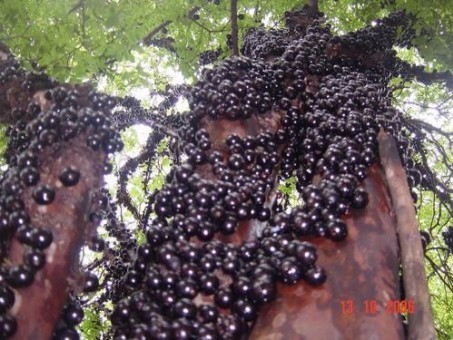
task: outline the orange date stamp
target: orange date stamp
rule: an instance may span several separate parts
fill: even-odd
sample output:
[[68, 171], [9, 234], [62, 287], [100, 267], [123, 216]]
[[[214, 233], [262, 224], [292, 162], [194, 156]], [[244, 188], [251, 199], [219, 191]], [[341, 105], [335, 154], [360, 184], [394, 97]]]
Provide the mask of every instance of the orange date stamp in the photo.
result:
[[411, 300], [389, 300], [383, 305], [379, 303], [375, 299], [367, 300], [363, 301], [361, 304], [351, 299], [345, 300], [340, 300], [340, 306], [342, 315], [351, 315], [355, 313], [363, 313], [371, 315], [383, 312], [387, 314], [411, 314], [414, 312], [415, 308], [414, 302]]

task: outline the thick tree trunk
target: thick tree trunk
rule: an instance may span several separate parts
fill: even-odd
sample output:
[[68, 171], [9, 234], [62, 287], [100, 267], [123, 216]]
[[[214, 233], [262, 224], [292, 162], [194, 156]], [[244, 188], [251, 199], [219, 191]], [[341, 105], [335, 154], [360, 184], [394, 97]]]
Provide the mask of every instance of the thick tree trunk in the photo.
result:
[[370, 199], [368, 206], [363, 210], [346, 215], [344, 219], [348, 226], [349, 236], [343, 243], [339, 244], [323, 239], [310, 241], [317, 245], [319, 253], [319, 264], [326, 269], [328, 279], [324, 285], [314, 288], [302, 281], [292, 286], [278, 285], [278, 296], [275, 302], [263, 308], [252, 333], [250, 339], [276, 339], [403, 339], [403, 329], [401, 318], [392, 305], [399, 303], [398, 286], [398, 248], [395, 227], [396, 223], [381, 170], [376, 164], [370, 169], [369, 176], [364, 183]]
[[[97, 227], [88, 221], [88, 212], [94, 208], [93, 202], [94, 194], [93, 189], [101, 187], [103, 176], [102, 172], [105, 156], [89, 148], [85, 141], [86, 137], [82, 135], [78, 138], [62, 145], [61, 149], [55, 152], [48, 150], [41, 156], [42, 164], [40, 168], [41, 182], [59, 188], [54, 203], [48, 206], [38, 205], [31, 196], [32, 189], [25, 190], [22, 197], [28, 213], [31, 217], [31, 224], [35, 227], [47, 228], [53, 232], [53, 242], [46, 252], [46, 265], [42, 271], [38, 271], [33, 284], [27, 288], [16, 289], [16, 303], [12, 310], [12, 315], [16, 317], [19, 327], [14, 339], [46, 340], [51, 338], [70, 290], [80, 287], [79, 257], [80, 249], [86, 240], [95, 235]], [[63, 187], [58, 178], [67, 164], [79, 169], [81, 176], [81, 181], [77, 186]], [[14, 239], [10, 252], [10, 257], [13, 262], [21, 263], [24, 246]]]
[[[33, 283], [13, 288], [15, 301], [8, 313], [17, 320], [17, 330], [12, 338], [17, 339], [50, 340], [60, 319], [70, 291], [77, 293], [81, 291], [84, 283], [80, 270], [80, 254], [82, 246], [87, 244], [96, 235], [97, 221], [90, 221], [90, 213], [99, 209], [98, 191], [103, 185], [104, 168], [107, 157], [101, 146], [94, 148], [88, 145], [87, 141], [94, 131], [89, 122], [83, 126], [80, 122], [81, 115], [76, 117], [79, 124], [71, 131], [65, 117], [60, 113], [59, 119], [41, 128], [57, 136], [52, 140], [43, 142], [40, 138], [44, 133], [39, 134], [29, 124], [26, 136], [28, 144], [19, 148], [10, 148], [8, 153], [11, 158], [17, 159], [25, 153], [25, 149], [36, 158], [36, 164], [22, 168], [13, 162], [4, 175], [0, 190], [3, 197], [11, 191], [10, 196], [22, 202], [24, 207], [18, 212], [26, 214], [20, 228], [27, 231], [16, 232], [15, 237], [11, 237], [8, 246], [8, 260], [3, 263], [9, 266], [25, 264], [26, 252], [40, 248], [45, 254], [44, 267], [33, 268]], [[53, 101], [45, 95], [45, 88], [26, 92], [22, 87], [26, 75], [21, 75], [16, 78], [3, 83], [0, 89], [0, 123], [9, 123], [12, 118], [12, 129], [18, 118], [14, 116], [13, 111], [20, 109], [25, 111], [31, 105], [39, 106], [39, 119], [43, 122], [48, 122]], [[35, 227], [51, 232], [52, 238], [50, 245], [38, 248], [32, 240], [24, 241]], [[39, 175], [37, 182], [27, 186], [18, 184], [23, 178], [18, 176], [22, 169], [35, 169]], [[35, 193], [39, 186], [46, 186], [52, 190], [47, 203], [40, 202]], [[78, 109], [92, 105], [88, 96], [88, 86], [77, 97]], [[62, 176], [69, 168], [80, 175], [79, 179], [66, 182]], [[37, 118], [24, 113], [23, 124]], [[49, 89], [58, 86], [56, 82], [48, 82]], [[98, 119], [108, 119], [98, 110]], [[75, 89], [71, 86], [64, 85], [65, 90]], [[110, 126], [106, 126], [106, 133], [111, 133]], [[21, 189], [12, 189], [13, 185]], [[18, 237], [19, 232], [24, 236]]]

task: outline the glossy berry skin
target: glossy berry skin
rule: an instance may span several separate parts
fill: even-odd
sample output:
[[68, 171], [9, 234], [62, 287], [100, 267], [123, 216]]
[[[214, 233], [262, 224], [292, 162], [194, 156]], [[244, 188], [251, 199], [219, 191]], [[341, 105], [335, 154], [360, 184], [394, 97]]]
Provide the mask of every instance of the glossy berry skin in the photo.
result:
[[21, 243], [30, 245], [32, 241], [32, 232], [34, 229], [28, 225], [23, 225], [17, 229], [16, 236], [19, 241]]
[[81, 323], [84, 317], [84, 313], [82, 307], [77, 303], [71, 303], [64, 308], [62, 317], [66, 324], [70, 326], [75, 326]]
[[193, 327], [189, 324], [184, 323], [185, 319], [181, 319], [176, 321], [175, 321], [171, 324], [171, 328], [174, 338], [184, 340], [193, 338]]
[[198, 294], [198, 288], [197, 284], [194, 280], [188, 279], [182, 279], [181, 281], [177, 282], [175, 289], [177, 296], [180, 297], [192, 299]]
[[252, 288], [252, 282], [246, 277], [242, 276], [238, 276], [235, 280], [233, 284], [233, 290], [236, 296], [244, 298], [249, 296], [251, 292]]
[[219, 281], [216, 275], [210, 273], [206, 273], [200, 277], [200, 290], [202, 293], [206, 295], [210, 295], [214, 294], [217, 290], [219, 286]]
[[51, 231], [52, 230], [41, 228], [36, 228], [32, 230], [31, 235], [31, 240], [30, 245], [35, 248], [38, 249], [43, 250], [50, 246], [53, 240], [53, 235]]
[[293, 284], [297, 282], [302, 276], [302, 271], [300, 267], [300, 266], [295, 258], [288, 258], [283, 261], [280, 266], [279, 271], [280, 276], [282, 281], [285, 283]]
[[219, 307], [224, 308], [228, 308], [233, 302], [234, 296], [231, 290], [232, 289], [224, 288], [220, 288], [216, 293], [214, 297], [215, 302]]
[[132, 311], [130, 306], [125, 300], [121, 300], [116, 305], [112, 315], [111, 320], [113, 324], [119, 324], [123, 322], [126, 322], [131, 316]]
[[17, 165], [22, 169], [28, 167], [37, 167], [38, 163], [38, 159], [37, 159], [36, 155], [31, 152], [28, 151], [23, 153], [18, 157], [17, 161]]
[[15, 288], [19, 288], [26, 287], [32, 284], [34, 278], [35, 272], [30, 266], [26, 265], [14, 265], [8, 270], [7, 280], [10, 285]]
[[240, 299], [235, 302], [233, 306], [233, 311], [240, 317], [244, 320], [247, 321], [252, 321], [256, 320], [257, 315], [257, 311], [255, 306], [251, 302], [246, 300]]
[[337, 220], [329, 221], [327, 226], [328, 232], [329, 237], [334, 241], [337, 242], [343, 241], [347, 236], [348, 235], [347, 228], [346, 224], [340, 219], [335, 219]]
[[324, 283], [326, 279], [326, 275], [325, 270], [319, 267], [315, 267], [310, 269], [304, 274], [304, 277], [305, 281], [311, 285], [316, 286], [320, 285]]
[[361, 189], [360, 191], [359, 189], [354, 192], [354, 194], [351, 205], [352, 207], [353, 208], [358, 209], [362, 209], [366, 207], [369, 201], [368, 194], [365, 190]]
[[20, 171], [20, 178], [23, 184], [28, 187], [36, 185], [39, 181], [40, 177], [40, 175], [37, 169], [33, 167], [27, 167]]
[[75, 167], [71, 166], [66, 166], [63, 170], [59, 176], [59, 179], [64, 186], [68, 187], [77, 185], [80, 179], [80, 173]]
[[315, 262], [317, 259], [317, 254], [316, 249], [313, 245], [306, 242], [302, 242], [301, 244], [297, 245], [295, 255], [298, 260], [301, 261], [301, 264], [307, 267], [313, 266]]
[[88, 137], [86, 141], [87, 145], [93, 150], [98, 150], [101, 148], [102, 144], [100, 137], [97, 135], [92, 135]]
[[[267, 33], [242, 54], [253, 56], [229, 58], [214, 68], [203, 71], [203, 78], [188, 97], [191, 111], [184, 115], [183, 123], [172, 118], [155, 117], [175, 127], [182, 137], [174, 142], [175, 150], [184, 149], [186, 154], [170, 172], [162, 189], [150, 195], [145, 212], [157, 216], [155, 221], [146, 221], [144, 245], [137, 246], [136, 237], [128, 228], [116, 221], [115, 205], [105, 204], [108, 237], [119, 240], [105, 245], [111, 266], [106, 266], [109, 299], [115, 302], [112, 324], [115, 339], [241, 339], [246, 337], [261, 305], [275, 299], [277, 281], [292, 285], [303, 279], [314, 285], [322, 284], [326, 278], [325, 272], [316, 266], [317, 254], [314, 245], [299, 241], [299, 237], [326, 237], [336, 242], [347, 238], [347, 229], [341, 217], [350, 210], [366, 207], [368, 196], [359, 186], [367, 174], [367, 167], [377, 160], [377, 132], [381, 126], [388, 131], [399, 131], [398, 115], [388, 110], [387, 103], [381, 101], [381, 71], [370, 68], [355, 58], [328, 55], [327, 44], [332, 43], [329, 29], [314, 22], [303, 34], [297, 34], [297, 44], [291, 42], [291, 31]], [[109, 153], [121, 149], [121, 142], [111, 134], [109, 119], [101, 112], [114, 105], [114, 101], [94, 92], [88, 95], [91, 108], [81, 108], [77, 95], [62, 87], [50, 86], [46, 99], [53, 99], [52, 114], [43, 113], [43, 118], [29, 124], [18, 122], [11, 133], [12, 140], [16, 132], [19, 146], [39, 152], [60, 138], [71, 138], [81, 130], [88, 131], [88, 146]], [[12, 236], [26, 246], [23, 260], [34, 272], [45, 264], [44, 250], [51, 244], [45, 237], [36, 237], [36, 228], [23, 218], [1, 217], [0, 223], [2, 254], [7, 254], [6, 245]], [[19, 151], [19, 156], [10, 156], [11, 167], [18, 166], [16, 181], [1, 182], [4, 190], [13, 197], [19, 197], [23, 186], [38, 186], [33, 196], [39, 204], [49, 204], [54, 198], [39, 185], [38, 156]], [[258, 239], [246, 245], [222, 243], [211, 239], [228, 239], [249, 219], [257, 219], [263, 227]], [[282, 195], [270, 200], [277, 182], [294, 177], [301, 198], [299, 207], [291, 211]], [[65, 309], [55, 339], [79, 338], [73, 327], [81, 321], [80, 310], [68, 311], [73, 305]], [[68, 165], [59, 176], [60, 184], [70, 187], [80, 182], [80, 172]], [[13, 200], [1, 200], [9, 217], [25, 209]], [[84, 293], [95, 291], [99, 283], [95, 274], [86, 273]], [[4, 314], [10, 304], [10, 293], [3, 294], [0, 288], [0, 312]], [[1, 285], [11, 278], [12, 269], [6, 274], [8, 261], [0, 269]], [[218, 122], [223, 135], [230, 134], [224, 142], [215, 131], [216, 119], [237, 121]], [[26, 110], [29, 115], [40, 115], [40, 108], [34, 104]], [[403, 154], [410, 144], [401, 137], [397, 144]], [[366, 43], [370, 36], [351, 39], [352, 45]], [[245, 120], [245, 129], [231, 129], [241, 134], [232, 134], [228, 126], [241, 125]], [[33, 82], [27, 79], [22, 86], [31, 93]], [[198, 308], [193, 300], [198, 296], [205, 304]], [[89, 220], [95, 225], [100, 218], [91, 213]], [[388, 47], [379, 47], [382, 42], [375, 41], [377, 46], [369, 54]], [[37, 137], [28, 148], [27, 135]], [[106, 162], [103, 171], [111, 172], [111, 164]], [[254, 127], [257, 118], [268, 122]], [[451, 232], [445, 240], [451, 246]], [[132, 112], [135, 106], [124, 106]], [[349, 35], [340, 37], [348, 42]], [[413, 174], [411, 182], [418, 182]]]
[[215, 322], [217, 319], [219, 315], [219, 311], [216, 307], [211, 305], [205, 304], [206, 305], [201, 305], [199, 308], [199, 314], [203, 322], [206, 323]]
[[10, 337], [16, 333], [17, 329], [17, 322], [15, 318], [10, 315], [6, 314], [2, 314], [1, 316], [0, 314], [0, 338], [5, 339]]
[[0, 287], [0, 313], [4, 313], [5, 312], [10, 308], [12, 307], [15, 301], [15, 297], [14, 293], [8, 286], [1, 284]]
[[54, 201], [55, 197], [55, 190], [51, 187], [47, 185], [37, 185], [33, 191], [32, 195], [36, 203], [40, 204], [41, 205], [46, 205], [50, 204]]
[[75, 329], [71, 328], [67, 328], [65, 327], [55, 332], [55, 333], [53, 336], [52, 340], [79, 340], [80, 338], [79, 334], [78, 333]]
[[43, 251], [36, 249], [30, 248], [25, 251], [23, 257], [24, 264], [25, 264], [29, 266], [35, 270], [39, 270], [43, 268], [45, 265], [46, 261], [46, 257]]
[[177, 316], [186, 318], [190, 319], [195, 317], [196, 315], [196, 307], [194, 303], [190, 300], [186, 298], [177, 301], [174, 306], [174, 311]]
[[85, 272], [85, 284], [83, 290], [85, 292], [92, 292], [96, 291], [99, 287], [99, 280], [97, 275], [91, 272], [87, 272], [86, 274]]
[[276, 288], [275, 283], [270, 280], [258, 280], [254, 282], [253, 283], [251, 294], [251, 298], [258, 303], [268, 303], [272, 301], [276, 298]]
[[141, 278], [140, 274], [136, 271], [135, 270], [131, 270], [125, 275], [124, 279], [124, 283], [126, 287], [132, 290], [134, 290], [138, 288], [141, 284]]

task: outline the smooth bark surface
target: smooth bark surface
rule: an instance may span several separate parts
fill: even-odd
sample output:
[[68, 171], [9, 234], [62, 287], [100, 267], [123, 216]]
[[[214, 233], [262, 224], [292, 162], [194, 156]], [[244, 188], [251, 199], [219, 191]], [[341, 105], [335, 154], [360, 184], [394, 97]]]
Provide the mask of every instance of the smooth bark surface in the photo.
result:
[[386, 179], [389, 184], [389, 190], [392, 201], [393, 209], [395, 210], [397, 223], [397, 230], [401, 252], [404, 282], [404, 287], [407, 300], [412, 302], [414, 306], [414, 312], [408, 314], [408, 339], [416, 340], [421, 339], [431, 340], [437, 338], [433, 322], [433, 318], [424, 264], [424, 256], [415, 209], [406, 178], [406, 172], [402, 166], [394, 139], [389, 135], [381, 131], [378, 137], [381, 159], [381, 163], [385, 172]]

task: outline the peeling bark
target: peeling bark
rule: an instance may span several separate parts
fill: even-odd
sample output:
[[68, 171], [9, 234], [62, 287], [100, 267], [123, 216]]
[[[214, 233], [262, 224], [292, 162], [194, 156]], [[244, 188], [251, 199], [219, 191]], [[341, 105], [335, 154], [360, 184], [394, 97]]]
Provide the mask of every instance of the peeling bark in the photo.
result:
[[[86, 145], [85, 136], [81, 135], [75, 139], [60, 146], [57, 150], [47, 149], [40, 156], [41, 165], [39, 169], [41, 174], [41, 183], [48, 184], [58, 189], [54, 203], [47, 206], [38, 205], [31, 196], [32, 188], [25, 189], [21, 197], [25, 204], [27, 212], [31, 218], [31, 225], [52, 230], [54, 239], [52, 244], [46, 251], [46, 265], [43, 270], [37, 272], [34, 283], [29, 287], [16, 290], [16, 303], [12, 310], [18, 322], [18, 330], [13, 339], [24, 339], [43, 340], [50, 339], [58, 321], [70, 289], [77, 289], [79, 278], [79, 253], [86, 239], [90, 239], [95, 234], [95, 226], [87, 220], [90, 209], [92, 193], [101, 186], [103, 175], [102, 170], [105, 157], [103, 153], [93, 151]], [[81, 180], [76, 186], [66, 187], [58, 180], [58, 176], [66, 165], [72, 165], [79, 169], [81, 174]], [[21, 262], [23, 246], [16, 241], [11, 246], [10, 255], [12, 262]]]
[[[318, 262], [326, 271], [328, 276], [325, 284], [317, 288], [311, 287], [303, 281], [291, 286], [279, 284], [277, 301], [263, 308], [249, 339], [271, 340], [312, 339], [404, 339], [400, 315], [387, 312], [387, 304], [398, 299], [397, 273], [398, 269], [398, 249], [395, 231], [395, 221], [382, 173], [376, 165], [370, 169], [369, 176], [363, 184], [369, 193], [370, 202], [364, 210], [350, 213], [343, 218], [348, 225], [349, 236], [345, 241], [337, 244], [325, 239], [310, 239], [309, 241], [317, 246], [319, 257]], [[366, 303], [370, 304], [376, 302], [376, 312], [365, 311]], [[354, 309], [349, 313], [350, 301]]]

